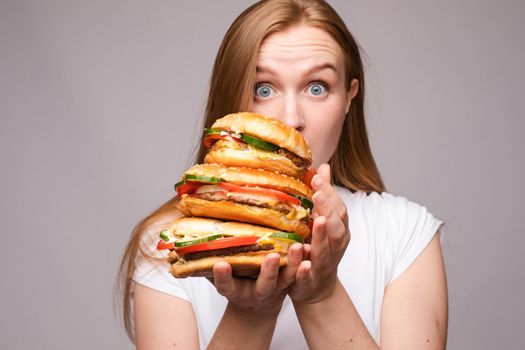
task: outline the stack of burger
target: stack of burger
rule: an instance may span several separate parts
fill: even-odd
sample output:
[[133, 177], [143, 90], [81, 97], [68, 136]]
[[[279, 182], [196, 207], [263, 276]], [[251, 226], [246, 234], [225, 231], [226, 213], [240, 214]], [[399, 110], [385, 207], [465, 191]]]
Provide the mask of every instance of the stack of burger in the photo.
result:
[[228, 115], [216, 121], [211, 128], [205, 130], [204, 144], [209, 149], [203, 163], [196, 165], [187, 170], [175, 187], [179, 197], [176, 206], [186, 216], [175, 220], [169, 229], [162, 231], [158, 249], [170, 249], [168, 260], [171, 266], [171, 273], [176, 277], [201, 276], [212, 276], [212, 266], [218, 261], [227, 261], [232, 267], [233, 274], [237, 276], [256, 276], [266, 255], [274, 251], [281, 256], [280, 266], [285, 266], [288, 247], [295, 242], [302, 242], [310, 233], [311, 214], [313, 205], [311, 201], [312, 191], [303, 181], [311, 163], [311, 153], [305, 140], [298, 131], [277, 120], [254, 113], [237, 113]]

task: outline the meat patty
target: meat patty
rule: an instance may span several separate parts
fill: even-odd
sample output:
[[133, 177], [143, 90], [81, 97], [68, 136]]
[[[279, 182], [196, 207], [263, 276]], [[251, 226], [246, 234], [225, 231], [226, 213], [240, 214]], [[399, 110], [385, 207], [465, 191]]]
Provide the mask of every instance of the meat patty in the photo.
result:
[[293, 162], [296, 166], [301, 168], [309, 166], [309, 164], [305, 164], [305, 161], [301, 158], [293, 153], [283, 148], [279, 148], [276, 152], [276, 153], [289, 159]]
[[218, 191], [216, 192], [208, 192], [197, 194], [191, 195], [197, 198], [210, 201], [233, 201], [237, 203], [250, 205], [277, 210], [278, 211], [288, 215], [292, 208], [288, 205], [284, 203], [277, 203], [276, 205], [272, 206], [265, 202], [256, 199], [252, 197], [248, 197], [240, 193], [231, 193], [228, 197], [225, 192]]
[[[191, 253], [189, 253], [184, 256], [184, 260], [188, 261], [191, 260], [195, 260], [211, 256], [225, 256], [234, 255], [239, 253], [250, 252], [254, 252], [264, 250], [271, 250], [275, 247], [270, 242], [265, 244], [256, 244], [241, 246], [232, 247], [220, 249], [202, 251]], [[177, 254], [170, 254], [169, 259], [169, 263], [171, 264], [175, 263], [178, 259]]]

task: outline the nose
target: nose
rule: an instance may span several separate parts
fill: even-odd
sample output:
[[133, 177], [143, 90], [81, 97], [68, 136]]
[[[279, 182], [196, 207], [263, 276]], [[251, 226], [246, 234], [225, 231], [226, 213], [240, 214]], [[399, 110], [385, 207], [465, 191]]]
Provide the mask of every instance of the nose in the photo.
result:
[[300, 103], [297, 96], [293, 95], [290, 95], [286, 97], [283, 110], [281, 116], [283, 122], [292, 127], [300, 131], [305, 127], [305, 121], [302, 109]]

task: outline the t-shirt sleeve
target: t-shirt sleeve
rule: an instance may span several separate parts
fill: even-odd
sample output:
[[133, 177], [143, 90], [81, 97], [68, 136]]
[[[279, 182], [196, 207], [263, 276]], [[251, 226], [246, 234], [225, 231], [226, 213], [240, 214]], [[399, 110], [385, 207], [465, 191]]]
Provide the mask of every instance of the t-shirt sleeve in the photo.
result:
[[160, 227], [154, 228], [142, 236], [140, 244], [140, 249], [146, 256], [140, 254], [137, 258], [137, 264], [133, 276], [133, 280], [137, 283], [164, 293], [190, 301], [185, 280], [174, 278], [169, 271], [169, 265], [167, 261], [167, 256], [166, 252], [157, 251], [156, 247], [158, 240], [158, 232], [160, 232]]
[[137, 283], [161, 292], [190, 301], [187, 291], [182, 280], [173, 277], [169, 271], [169, 267], [167, 261], [152, 261], [145, 259], [138, 264], [132, 279]]
[[388, 212], [390, 225], [390, 234], [393, 235], [391, 243], [393, 262], [390, 281], [392, 281], [402, 274], [416, 259], [425, 248], [437, 232], [443, 222], [429, 213], [426, 207], [419, 205], [404, 198], [392, 196], [386, 200], [390, 203]]

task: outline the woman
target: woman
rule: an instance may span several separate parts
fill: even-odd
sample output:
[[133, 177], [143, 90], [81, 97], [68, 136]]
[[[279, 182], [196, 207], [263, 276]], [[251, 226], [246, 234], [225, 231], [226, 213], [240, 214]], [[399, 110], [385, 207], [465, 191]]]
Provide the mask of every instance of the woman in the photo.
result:
[[[133, 339], [132, 305], [134, 308], [134, 327], [137, 348], [232, 348], [334, 349], [341, 348], [374, 349], [378, 348], [437, 349], [445, 347], [447, 327], [447, 292], [438, 231], [441, 222], [415, 203], [386, 193], [369, 148], [364, 119], [364, 77], [358, 46], [337, 14], [323, 1], [291, 0], [272, 0], [256, 3], [238, 17], [225, 36], [214, 65], [206, 112], [205, 126], [209, 127], [217, 116], [244, 110], [275, 116], [300, 131], [308, 140], [318, 172], [313, 181], [315, 211], [311, 245], [294, 244], [290, 247], [288, 267], [278, 270], [278, 256], [269, 254], [255, 280], [233, 278], [228, 263], [216, 263], [213, 279], [193, 278], [178, 280], [170, 276], [163, 260], [155, 261], [160, 254], [152, 251], [159, 231], [180, 214], [173, 208], [174, 197], [137, 226], [128, 246], [121, 267], [121, 277], [124, 284], [124, 316], [128, 332]], [[205, 152], [202, 146], [197, 162], [201, 163]]]

